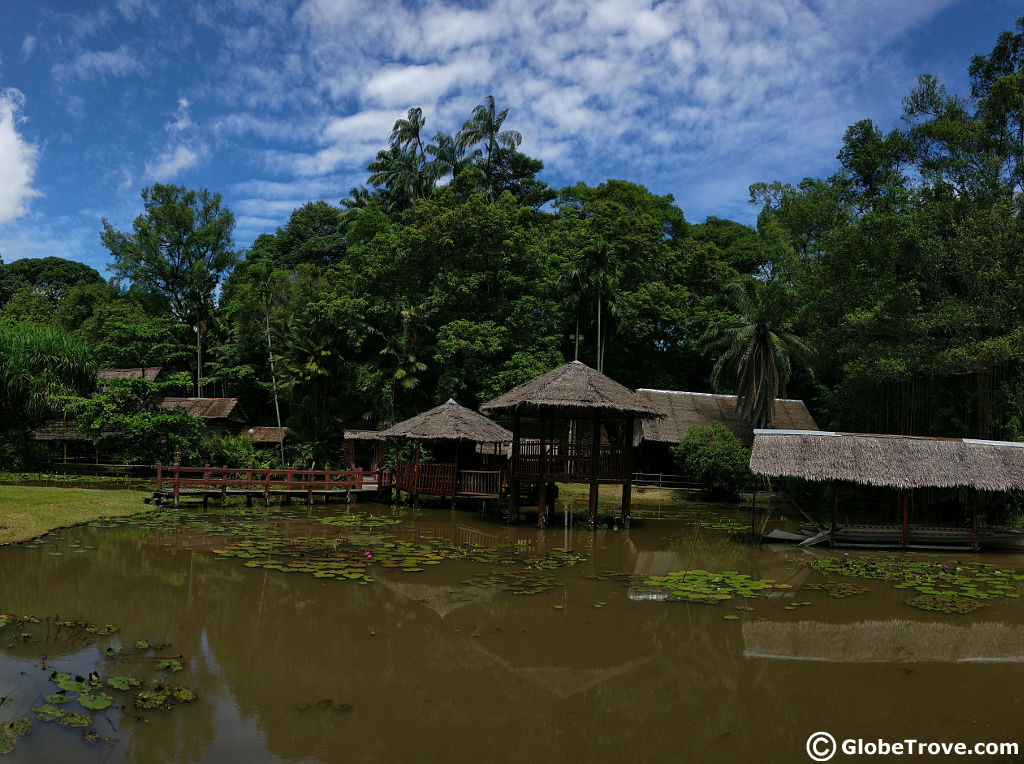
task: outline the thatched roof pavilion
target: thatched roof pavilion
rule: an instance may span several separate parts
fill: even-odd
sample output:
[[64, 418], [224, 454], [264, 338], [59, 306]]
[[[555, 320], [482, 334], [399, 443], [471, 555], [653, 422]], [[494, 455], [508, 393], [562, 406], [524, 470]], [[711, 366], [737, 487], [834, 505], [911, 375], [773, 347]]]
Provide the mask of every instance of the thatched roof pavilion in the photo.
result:
[[[799, 431], [756, 430], [750, 462], [751, 472], [771, 477], [793, 477], [816, 482], [831, 482], [833, 486], [832, 522], [828, 537], [836, 543], [838, 497], [836, 485], [842, 482], [898, 490], [902, 498], [902, 547], [911, 546], [908, 494], [916, 488], [967, 488], [975, 491], [971, 512], [972, 519], [970, 541], [973, 548], [978, 546], [977, 491], [1001, 492], [1024, 488], [1024, 443], [948, 438]], [[856, 529], [846, 528], [843, 533], [848, 536]]]
[[[503, 477], [499, 469], [465, 469], [465, 461], [479, 459], [474, 444], [484, 443], [510, 443], [513, 439], [512, 433], [491, 420], [450, 400], [445, 403], [376, 434], [379, 439], [398, 438], [416, 442], [415, 460], [411, 462], [399, 462], [396, 466], [396, 487], [399, 492], [407, 491], [415, 503], [420, 492], [452, 497], [453, 505], [456, 497], [495, 498], [500, 494]], [[420, 448], [423, 441], [447, 445], [443, 450], [454, 456], [452, 462], [432, 462], [421, 465]], [[460, 452], [467, 443], [474, 445], [472, 454], [464, 454], [460, 468]]]
[[[590, 486], [588, 526], [594, 531], [596, 524], [599, 483], [622, 484], [622, 523], [628, 527], [637, 420], [661, 416], [656, 410], [633, 391], [578, 361], [573, 361], [519, 385], [481, 406], [481, 412], [512, 416], [512, 462], [509, 480], [511, 510], [518, 511], [520, 481], [538, 485], [538, 526], [544, 527], [549, 504], [547, 499], [556, 482], [588, 482]], [[602, 425], [615, 422], [619, 443], [601, 442]], [[530, 434], [523, 431], [523, 417], [535, 429]], [[590, 432], [581, 437], [581, 428]]]
[[752, 472], [772, 477], [795, 477], [813, 481], [837, 481], [904, 490], [928, 487], [948, 488], [967, 487], [985, 491], [1005, 491], [1024, 487], [1024, 443], [903, 436], [854, 434], [825, 432], [756, 430], [750, 465]]
[[445, 403], [398, 424], [379, 433], [378, 437], [386, 438], [395, 437], [421, 441], [462, 440], [478, 443], [507, 443], [512, 441], [512, 433], [491, 420], [456, 403], [452, 398]]
[[521, 384], [481, 406], [481, 412], [502, 413], [526, 409], [556, 408], [589, 411], [614, 412], [622, 415], [631, 414], [639, 418], [661, 416], [650, 404], [643, 400], [632, 390], [614, 381], [579, 361], [573, 361]]

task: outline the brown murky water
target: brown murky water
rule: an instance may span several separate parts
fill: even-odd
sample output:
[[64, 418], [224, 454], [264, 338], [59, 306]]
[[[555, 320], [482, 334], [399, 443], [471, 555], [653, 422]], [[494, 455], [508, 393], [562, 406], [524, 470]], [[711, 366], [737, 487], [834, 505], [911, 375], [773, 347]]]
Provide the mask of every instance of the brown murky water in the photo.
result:
[[[966, 616], [924, 612], [903, 605], [908, 593], [873, 580], [867, 593], [839, 601], [805, 586], [824, 579], [792, 562], [793, 548], [754, 546], [724, 527], [700, 527], [690, 518], [641, 521], [628, 531], [546, 530], [482, 519], [468, 511], [405, 511], [401, 525], [383, 529], [400, 537], [501, 546], [516, 542], [539, 552], [565, 546], [588, 557], [583, 563], [546, 572], [563, 586], [529, 596], [467, 586], [462, 581], [500, 566], [451, 560], [416, 573], [379, 569], [370, 585], [245, 567], [242, 561], [210, 553], [226, 539], [191, 529], [89, 526], [53, 533], [39, 547], [0, 547], [0, 613], [38, 616], [42, 624], [0, 628], [0, 694], [13, 700], [0, 709], [0, 723], [26, 714], [54, 689], [49, 672], [155, 675], [154, 651], [131, 651], [136, 639], [169, 644], [158, 656], [180, 656], [185, 668], [172, 679], [195, 690], [199, 699], [164, 712], [111, 708], [95, 713], [93, 729], [110, 742], [84, 742], [80, 731], [38, 721], [7, 758], [12, 761], [263, 762], [775, 761], [808, 761], [804, 743], [811, 732], [827, 730], [839, 738], [944, 741], [1024, 741], [1024, 599], [1002, 599]], [[763, 598], [709, 605], [662, 601], [616, 581], [593, 578], [608, 570], [652, 575], [693, 568], [736, 571], [793, 585]], [[283, 532], [292, 537], [325, 534], [318, 517], [345, 511], [342, 506], [296, 511]], [[87, 644], [81, 634], [52, 626], [58, 618], [118, 625], [120, 632]], [[969, 558], [1024, 570], [1024, 555], [1004, 554]], [[718, 511], [711, 524], [747, 523], [747, 516]], [[112, 660], [103, 651], [112, 644], [127, 648]], [[356, 511], [390, 513], [385, 507], [363, 504]], [[788, 611], [790, 602], [812, 603]]]

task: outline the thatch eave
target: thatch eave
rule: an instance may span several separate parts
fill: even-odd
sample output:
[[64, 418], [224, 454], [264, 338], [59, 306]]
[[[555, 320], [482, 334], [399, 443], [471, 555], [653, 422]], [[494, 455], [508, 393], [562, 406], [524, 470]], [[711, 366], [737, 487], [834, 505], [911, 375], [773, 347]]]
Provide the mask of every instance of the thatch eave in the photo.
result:
[[466, 441], [480, 443], [501, 443], [512, 442], [512, 433], [487, 417], [459, 405], [453, 399], [443, 404], [397, 424], [379, 433], [378, 438], [398, 438], [425, 441]]

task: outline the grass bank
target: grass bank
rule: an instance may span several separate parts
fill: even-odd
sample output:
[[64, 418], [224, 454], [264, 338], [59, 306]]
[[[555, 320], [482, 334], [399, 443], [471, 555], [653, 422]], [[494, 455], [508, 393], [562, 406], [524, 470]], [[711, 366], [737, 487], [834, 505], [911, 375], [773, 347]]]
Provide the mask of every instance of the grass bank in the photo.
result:
[[61, 488], [0, 485], [0, 544], [7, 544], [34, 538], [56, 528], [72, 526], [104, 517], [130, 515], [146, 509], [141, 492], [129, 490], [97, 490], [81, 488]]

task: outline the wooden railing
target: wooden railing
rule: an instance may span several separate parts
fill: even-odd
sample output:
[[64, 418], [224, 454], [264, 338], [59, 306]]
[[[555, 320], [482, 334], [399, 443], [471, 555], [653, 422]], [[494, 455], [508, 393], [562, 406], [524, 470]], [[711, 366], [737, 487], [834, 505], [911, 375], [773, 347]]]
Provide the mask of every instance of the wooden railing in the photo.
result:
[[459, 474], [459, 482], [458, 491], [460, 495], [475, 495], [488, 496], [499, 495], [502, 490], [503, 476], [501, 472], [496, 470], [461, 470]]
[[183, 490], [224, 491], [231, 490], [262, 491], [343, 491], [358, 490], [367, 486], [366, 473], [362, 470], [265, 469], [214, 467], [189, 467], [156, 465], [156, 491], [171, 490], [176, 493]]
[[458, 484], [456, 480], [456, 467], [454, 463], [420, 463], [418, 468], [419, 472], [417, 481], [415, 462], [399, 462], [395, 470], [395, 487], [400, 491], [447, 496], [461, 495], [476, 496], [498, 495], [502, 490], [503, 474], [496, 470], [458, 470]]
[[[544, 476], [552, 479], [585, 480], [593, 475], [593, 444], [558, 442], [545, 443], [543, 471]], [[622, 445], [602, 444], [598, 448], [598, 479], [613, 480], [623, 480], [629, 477], [625, 449]], [[518, 457], [513, 460], [513, 474], [519, 478], [539, 477], [541, 473], [541, 445], [538, 441], [520, 442]]]

